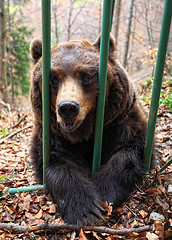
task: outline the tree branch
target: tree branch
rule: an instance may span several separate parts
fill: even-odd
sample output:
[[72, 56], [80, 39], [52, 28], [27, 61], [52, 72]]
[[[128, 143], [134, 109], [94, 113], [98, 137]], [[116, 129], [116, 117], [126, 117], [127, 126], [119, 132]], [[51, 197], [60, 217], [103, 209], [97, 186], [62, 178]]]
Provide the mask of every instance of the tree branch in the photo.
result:
[[11, 128], [15, 128], [16, 127], [23, 121], [24, 121], [27, 116], [28, 115], [25, 115], [21, 118], [20, 118], [18, 122], [12, 126], [11, 127]]
[[[31, 232], [43, 230], [58, 231], [56, 230], [66, 229], [74, 231], [74, 230], [77, 231], [81, 229], [81, 228], [75, 225], [71, 225], [64, 223], [43, 223], [33, 226], [22, 226], [18, 224], [12, 223], [0, 223], [0, 230], [4, 230], [13, 231], [19, 233]], [[151, 226], [147, 225], [142, 227], [126, 229], [114, 229], [102, 226], [88, 226], [84, 228], [83, 229], [87, 231], [95, 231], [95, 232], [111, 234], [116, 235], [126, 235], [132, 232], [140, 233], [141, 232], [149, 231], [151, 230]]]
[[5, 140], [6, 140], [12, 137], [22, 131], [28, 128], [30, 128], [34, 125], [31, 124], [29, 125], [24, 127], [20, 129], [18, 129], [18, 130], [13, 132], [6, 137], [1, 140], [0, 139], [0, 144], [3, 144]]
[[[11, 111], [11, 109], [10, 104], [5, 103], [4, 101], [0, 100], [0, 104], [1, 104], [6, 107], [7, 107], [9, 112]], [[4, 89], [3, 88], [3, 90], [4, 90]]]

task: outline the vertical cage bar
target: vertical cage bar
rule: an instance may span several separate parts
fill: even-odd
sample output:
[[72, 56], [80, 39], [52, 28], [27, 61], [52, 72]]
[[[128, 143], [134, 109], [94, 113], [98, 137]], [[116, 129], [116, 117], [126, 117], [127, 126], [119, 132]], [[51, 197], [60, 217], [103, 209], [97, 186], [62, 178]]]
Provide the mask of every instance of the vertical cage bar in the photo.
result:
[[159, 105], [159, 101], [162, 83], [163, 74], [165, 62], [167, 48], [170, 29], [171, 20], [172, 14], [172, 0], [166, 0], [164, 6], [162, 21], [160, 36], [159, 41], [157, 58], [155, 71], [153, 88], [152, 93], [151, 105], [150, 107], [148, 123], [146, 139], [145, 144], [145, 148], [144, 155], [146, 171], [149, 171], [150, 167], [152, 151], [153, 146], [155, 129], [157, 116], [158, 109]]
[[42, 0], [42, 39], [43, 43], [42, 50], [42, 78], [43, 98], [42, 100], [43, 104], [42, 114], [43, 118], [43, 183], [45, 179], [45, 169], [49, 161], [50, 155], [50, 92], [49, 81], [51, 65], [51, 1], [49, 0]]
[[108, 62], [109, 46], [110, 34], [112, 18], [112, 10], [114, 2], [113, 0], [104, 0], [103, 3], [102, 25], [101, 35], [100, 50], [99, 71], [98, 75], [99, 83], [99, 92], [97, 104], [96, 122], [95, 131], [94, 145], [93, 162], [92, 172], [94, 173], [100, 166], [101, 160], [102, 141], [103, 133], [104, 114], [105, 100], [106, 89], [107, 71]]

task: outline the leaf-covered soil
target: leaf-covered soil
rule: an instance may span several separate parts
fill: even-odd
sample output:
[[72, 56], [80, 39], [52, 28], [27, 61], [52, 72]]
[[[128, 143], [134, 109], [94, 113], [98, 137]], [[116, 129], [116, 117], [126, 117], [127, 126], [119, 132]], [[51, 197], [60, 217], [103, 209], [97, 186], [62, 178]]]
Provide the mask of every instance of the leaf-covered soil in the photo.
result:
[[[18, 233], [7, 230], [0, 230], [0, 239], [40, 239], [59, 239], [64, 240], [71, 239], [80, 239], [87, 240], [92, 239], [96, 240], [106, 239], [110, 240], [121, 239], [135, 239], [139, 240], [144, 239], [171, 239], [172, 235], [172, 192], [170, 190], [172, 183], [172, 165], [167, 167], [162, 173], [160, 169], [172, 156], [172, 112], [162, 103], [159, 108], [157, 119], [156, 136], [156, 158], [159, 162], [157, 168], [149, 176], [145, 176], [142, 186], [138, 186], [137, 190], [133, 193], [129, 200], [120, 207], [113, 210], [111, 206], [106, 206], [107, 213], [105, 217], [107, 221], [105, 226], [115, 229], [134, 228], [148, 225], [152, 225], [152, 230], [148, 232], [136, 233], [131, 233], [125, 236], [117, 235], [112, 235], [104, 233], [98, 233], [94, 231], [79, 231], [59, 230], [55, 232], [45, 231], [38, 231], [34, 227], [32, 232]], [[40, 223], [61, 223], [63, 222], [59, 215], [56, 211], [56, 207], [53, 203], [50, 196], [45, 193], [44, 190], [37, 190], [23, 193], [19, 193], [12, 195], [7, 192], [8, 188], [26, 186], [36, 184], [33, 174], [33, 169], [29, 153], [30, 138], [32, 130], [32, 123], [33, 117], [31, 112], [26, 112], [23, 110], [17, 110], [10, 111], [5, 107], [0, 120], [0, 191], [4, 191], [0, 198], [0, 223], [4, 223], [8, 224], [13, 223], [33, 227]], [[156, 212], [164, 216], [164, 222], [158, 220], [154, 221], [149, 219], [152, 212]], [[143, 98], [150, 98], [150, 94], [147, 96], [147, 88], [143, 87], [141, 93]], [[145, 108], [149, 110], [149, 101], [144, 101]], [[10, 133], [15, 133], [14, 135], [8, 138]], [[22, 131], [16, 132], [22, 129]]]

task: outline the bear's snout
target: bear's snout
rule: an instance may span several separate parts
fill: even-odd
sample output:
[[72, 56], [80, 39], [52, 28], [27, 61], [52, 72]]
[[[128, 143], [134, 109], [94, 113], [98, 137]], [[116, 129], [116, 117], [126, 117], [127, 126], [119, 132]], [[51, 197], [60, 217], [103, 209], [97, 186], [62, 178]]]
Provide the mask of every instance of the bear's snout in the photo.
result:
[[63, 119], [68, 121], [71, 120], [78, 115], [79, 111], [79, 104], [74, 101], [62, 101], [59, 105], [58, 103], [57, 109], [59, 114]]
[[78, 120], [75, 118], [78, 114], [79, 113], [80, 105], [74, 101], [62, 101], [59, 105], [58, 103], [57, 109], [58, 113], [63, 120], [60, 123], [60, 124], [65, 131], [69, 132], [73, 131], [79, 126], [80, 122], [80, 120]]

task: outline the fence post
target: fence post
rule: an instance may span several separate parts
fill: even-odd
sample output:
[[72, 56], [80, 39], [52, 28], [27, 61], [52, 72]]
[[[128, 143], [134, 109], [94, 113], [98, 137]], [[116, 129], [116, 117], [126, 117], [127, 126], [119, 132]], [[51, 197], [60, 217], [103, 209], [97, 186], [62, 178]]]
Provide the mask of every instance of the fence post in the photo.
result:
[[163, 74], [165, 62], [167, 48], [170, 29], [171, 20], [172, 14], [172, 0], [166, 0], [164, 6], [160, 36], [159, 41], [158, 51], [156, 64], [152, 94], [151, 104], [149, 114], [147, 132], [145, 144], [145, 148], [144, 155], [146, 171], [149, 171], [150, 167], [152, 151], [153, 146], [155, 129], [157, 116], [158, 109], [159, 105], [159, 101], [161, 89]]
[[106, 89], [107, 71], [108, 62], [109, 46], [110, 34], [112, 18], [112, 10], [114, 2], [114, 0], [104, 0], [103, 3], [102, 27], [101, 33], [100, 50], [99, 71], [98, 75], [99, 83], [99, 92], [97, 104], [96, 120], [95, 131], [94, 145], [93, 162], [92, 172], [94, 173], [100, 166], [101, 160], [102, 139], [103, 133], [104, 114], [105, 98]]
[[42, 76], [43, 100], [42, 98], [43, 106], [42, 110], [43, 122], [43, 183], [45, 179], [45, 169], [49, 161], [50, 157], [50, 91], [49, 82], [51, 66], [51, 0], [42, 0], [42, 39], [43, 43], [42, 50]]

